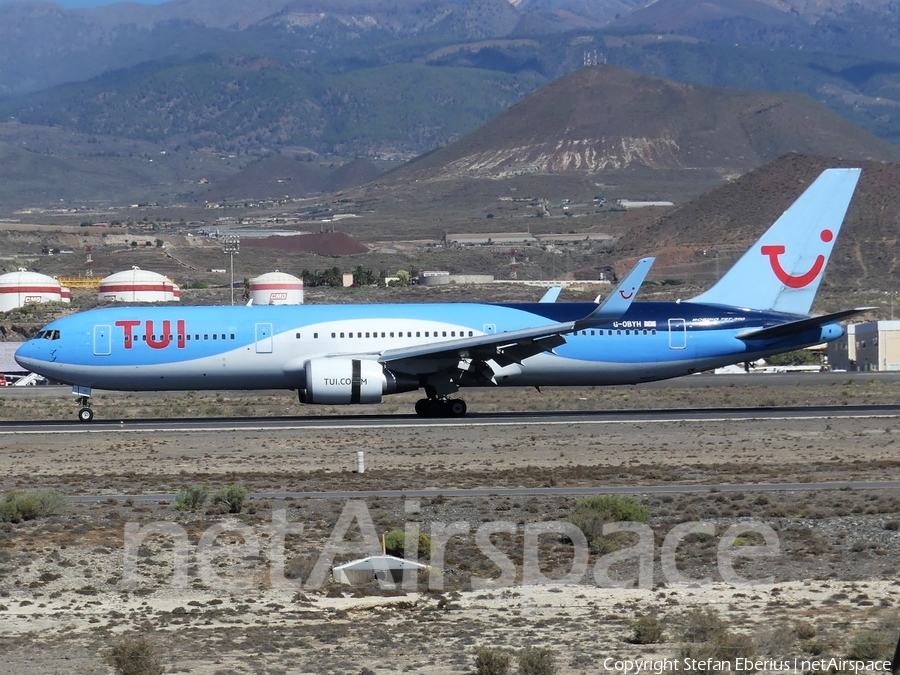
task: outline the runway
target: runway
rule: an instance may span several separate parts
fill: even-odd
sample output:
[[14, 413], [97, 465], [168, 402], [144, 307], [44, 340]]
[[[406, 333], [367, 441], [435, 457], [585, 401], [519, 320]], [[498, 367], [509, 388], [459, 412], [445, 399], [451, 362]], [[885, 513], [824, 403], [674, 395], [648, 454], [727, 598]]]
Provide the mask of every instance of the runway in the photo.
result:
[[513, 427], [567, 425], [617, 425], [637, 423], [645, 424], [674, 422], [697, 423], [762, 420], [807, 420], [889, 418], [900, 418], [900, 404], [893, 405], [775, 407], [636, 410], [627, 411], [560, 412], [472, 413], [463, 418], [424, 419], [411, 415], [340, 415], [296, 417], [180, 418], [109, 420], [96, 420], [91, 423], [60, 420], [0, 422], [0, 435], [25, 434], [73, 434], [173, 432], [282, 431], [311, 429], [326, 430], [447, 427]]

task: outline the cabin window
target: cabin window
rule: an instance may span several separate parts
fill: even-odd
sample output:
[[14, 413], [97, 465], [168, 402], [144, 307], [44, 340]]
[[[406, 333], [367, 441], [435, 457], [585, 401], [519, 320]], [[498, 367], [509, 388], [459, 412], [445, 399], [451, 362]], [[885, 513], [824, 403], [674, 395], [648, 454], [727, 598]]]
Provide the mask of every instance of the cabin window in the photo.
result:
[[202, 339], [207, 340], [209, 339], [209, 335], [208, 334], [204, 334], [204, 338]]
[[370, 338], [370, 332], [366, 332], [365, 335], [366, 338]]
[[200, 340], [200, 336], [199, 334], [195, 334], [195, 338], [193, 339], [197, 340]]
[[451, 331], [451, 337], [455, 337], [455, 331]]
[[358, 332], [357, 335], [358, 338], [362, 338], [362, 332]]
[[213, 334], [212, 337], [213, 340], [216, 340], [217, 338], [217, 334]]
[[382, 332], [381, 335], [382, 338], [385, 338], [386, 337], [386, 333], [384, 332]]
[[648, 334], [648, 330], [646, 329], [643, 330], [643, 335], [647, 335]]
[[230, 337], [231, 340], [234, 340], [235, 338], [235, 334], [231, 334]]
[[421, 334], [418, 330], [416, 333], [416, 338], [421, 337]]
[[412, 337], [412, 332], [410, 331], [408, 332], [407, 333], [407, 337]]
[[317, 332], [315, 333], [314, 334], [314, 339], [318, 339], [319, 335]]
[[[331, 333], [331, 338], [336, 338], [336, 333], [334, 332]], [[341, 336], [343, 337], [343, 333]]]
[[620, 336], [622, 335], [622, 333], [621, 329], [620, 329], [616, 331], [616, 334]]
[[178, 335], [178, 341], [180, 342], [184, 340], [184, 336], [182, 335]]
[[447, 332], [445, 331], [443, 331], [442, 334], [443, 337], [447, 337]]
[[347, 337], [352, 339], [354, 336], [353, 332], [349, 332]]
[[192, 340], [191, 339], [191, 336], [192, 335], [188, 334], [185, 336], [188, 341]]
[[469, 330], [471, 331], [468, 331], [468, 336], [471, 337], [473, 336], [473, 331]]
[[344, 338], [345, 337], [345, 333], [343, 332], [341, 332], [340, 335], [341, 338]]
[[296, 339], [301, 339], [301, 332], [300, 334], [299, 332], [295, 334]]
[[390, 332], [390, 337], [392, 338], [396, 337], [395, 336], [394, 332]]
[[654, 328], [651, 332], [652, 335], [656, 335], [657, 334], [657, 330], [655, 329]]

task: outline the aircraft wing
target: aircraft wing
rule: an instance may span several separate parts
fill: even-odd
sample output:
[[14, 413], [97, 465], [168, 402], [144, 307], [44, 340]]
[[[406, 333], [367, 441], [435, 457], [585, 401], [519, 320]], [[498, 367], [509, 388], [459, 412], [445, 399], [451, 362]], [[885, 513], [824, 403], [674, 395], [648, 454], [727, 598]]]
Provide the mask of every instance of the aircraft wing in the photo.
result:
[[632, 270], [603, 303], [588, 315], [579, 320], [550, 324], [517, 330], [387, 350], [379, 354], [378, 361], [384, 363], [417, 359], [460, 361], [466, 359], [482, 361], [493, 360], [502, 366], [520, 362], [526, 358], [550, 350], [565, 343], [564, 334], [616, 320], [627, 311], [653, 263], [655, 258], [646, 258], [639, 261]]
[[863, 307], [802, 319], [787, 323], [765, 328], [750, 329], [736, 335], [737, 338], [743, 340], [769, 340], [787, 336], [806, 330], [819, 327], [874, 309], [874, 307]]

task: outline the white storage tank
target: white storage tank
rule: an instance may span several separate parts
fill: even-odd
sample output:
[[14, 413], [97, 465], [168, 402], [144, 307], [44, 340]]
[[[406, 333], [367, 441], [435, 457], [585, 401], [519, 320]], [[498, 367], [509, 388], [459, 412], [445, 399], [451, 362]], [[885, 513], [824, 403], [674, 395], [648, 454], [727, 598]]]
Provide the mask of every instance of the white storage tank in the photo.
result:
[[5, 312], [31, 303], [58, 302], [62, 300], [61, 284], [54, 278], [20, 268], [17, 272], [13, 272], [0, 276], [0, 311]]
[[98, 288], [98, 298], [102, 301], [145, 302], [167, 302], [180, 300], [180, 288], [173, 282], [163, 275], [151, 271], [143, 270], [134, 266], [131, 270], [124, 271], [113, 274], [103, 279]]
[[250, 281], [250, 295], [253, 305], [294, 305], [303, 304], [304, 294], [302, 280], [292, 275], [276, 271], [271, 273], [267, 273], [255, 278]]

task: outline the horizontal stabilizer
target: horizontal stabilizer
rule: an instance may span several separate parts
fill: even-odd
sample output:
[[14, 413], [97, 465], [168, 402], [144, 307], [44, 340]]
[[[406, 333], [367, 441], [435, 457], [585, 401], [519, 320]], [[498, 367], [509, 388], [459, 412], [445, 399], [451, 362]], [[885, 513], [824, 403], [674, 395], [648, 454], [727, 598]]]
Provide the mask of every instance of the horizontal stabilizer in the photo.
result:
[[736, 337], [743, 340], [769, 340], [784, 337], [817, 327], [821, 327], [876, 308], [870, 307], [862, 307], [804, 319], [767, 328], [753, 329], [740, 333]]

